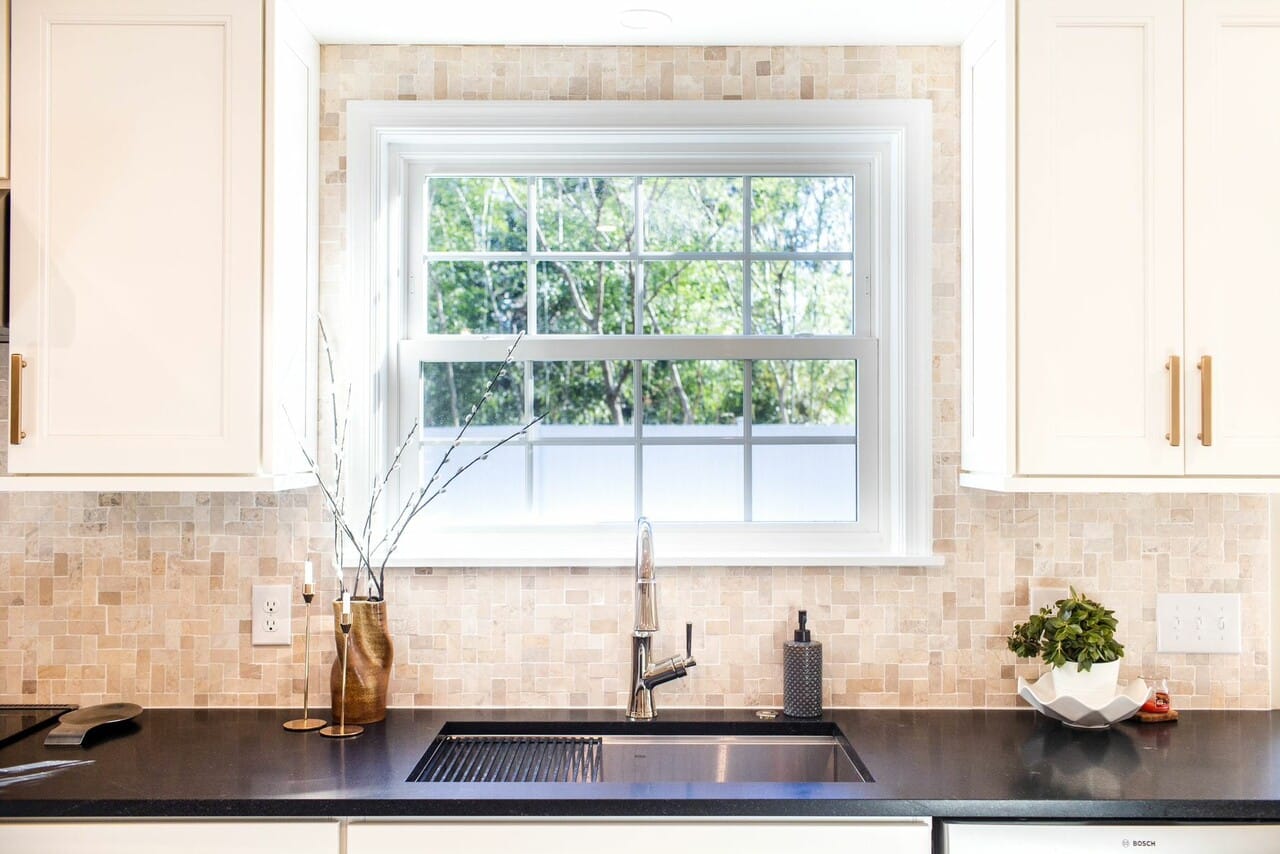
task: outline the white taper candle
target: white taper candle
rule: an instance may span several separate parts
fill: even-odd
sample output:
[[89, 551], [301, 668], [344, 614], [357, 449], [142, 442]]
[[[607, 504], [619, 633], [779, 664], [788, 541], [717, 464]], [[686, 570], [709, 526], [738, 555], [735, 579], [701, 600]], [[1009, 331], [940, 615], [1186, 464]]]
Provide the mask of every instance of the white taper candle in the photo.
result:
[[351, 602], [350, 593], [344, 590], [342, 598], [342, 616], [348, 619], [351, 615]]
[[314, 571], [312, 562], [308, 560], [304, 562], [304, 583], [309, 585], [314, 583]]

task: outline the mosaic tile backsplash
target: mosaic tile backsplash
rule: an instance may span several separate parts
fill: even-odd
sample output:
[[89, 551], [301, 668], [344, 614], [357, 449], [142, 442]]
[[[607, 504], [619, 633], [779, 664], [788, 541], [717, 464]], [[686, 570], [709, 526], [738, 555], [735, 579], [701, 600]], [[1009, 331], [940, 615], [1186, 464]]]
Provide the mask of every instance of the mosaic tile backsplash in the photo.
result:
[[[826, 658], [825, 703], [830, 706], [1013, 706], [1016, 676], [1039, 671], [1004, 650], [1003, 634], [1030, 610], [1033, 591], [1079, 586], [1116, 608], [1127, 650], [1122, 675], [1165, 675], [1178, 704], [1187, 707], [1267, 707], [1269, 703], [1269, 516], [1265, 496], [1001, 495], [958, 489], [959, 186], [958, 49], [917, 47], [744, 48], [331, 46], [322, 49], [322, 300], [336, 317], [344, 283], [345, 213], [344, 103], [351, 99], [680, 99], [929, 98], [934, 104], [934, 438], [936, 550], [948, 558], [944, 568], [662, 568], [660, 655], [680, 650], [684, 620], [694, 621], [697, 667], [688, 678], [662, 687], [662, 704], [673, 706], [781, 706], [783, 645], [798, 607], [807, 609]], [[0, 702], [132, 700], [150, 706], [297, 705], [302, 697], [302, 638], [290, 648], [250, 646], [248, 625], [251, 584], [293, 581], [305, 557], [328, 552], [328, 530], [315, 489], [281, 494], [0, 494]], [[398, 706], [623, 706], [627, 676], [632, 597], [630, 569], [474, 569], [402, 571], [389, 581], [390, 616], [397, 649], [390, 700]], [[1239, 592], [1243, 605], [1243, 653], [1238, 656], [1157, 655], [1154, 599], [1158, 592]], [[334, 659], [324, 618], [313, 625], [315, 677]], [[294, 607], [294, 632], [301, 633], [301, 606]]]

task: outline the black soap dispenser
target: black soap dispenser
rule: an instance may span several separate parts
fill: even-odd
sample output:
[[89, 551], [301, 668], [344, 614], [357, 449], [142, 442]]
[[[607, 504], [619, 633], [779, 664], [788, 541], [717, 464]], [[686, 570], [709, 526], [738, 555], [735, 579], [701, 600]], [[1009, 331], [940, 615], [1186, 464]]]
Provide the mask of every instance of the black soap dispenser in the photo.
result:
[[810, 631], [807, 627], [807, 611], [799, 610], [799, 627], [794, 633], [794, 640], [784, 644], [784, 713], [790, 717], [808, 718], [819, 717], [822, 713], [822, 693], [823, 661], [822, 644], [812, 640]]

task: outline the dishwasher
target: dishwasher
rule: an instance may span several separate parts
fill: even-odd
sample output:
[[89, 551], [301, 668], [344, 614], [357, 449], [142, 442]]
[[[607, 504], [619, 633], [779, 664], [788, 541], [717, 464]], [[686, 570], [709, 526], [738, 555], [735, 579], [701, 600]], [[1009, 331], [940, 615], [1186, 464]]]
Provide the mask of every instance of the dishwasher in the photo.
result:
[[1273, 854], [1280, 851], [1280, 824], [1204, 823], [1167, 823], [1029, 822], [943, 822], [941, 854], [1100, 854], [1150, 851], [1154, 854], [1203, 854], [1208, 851], [1233, 854]]

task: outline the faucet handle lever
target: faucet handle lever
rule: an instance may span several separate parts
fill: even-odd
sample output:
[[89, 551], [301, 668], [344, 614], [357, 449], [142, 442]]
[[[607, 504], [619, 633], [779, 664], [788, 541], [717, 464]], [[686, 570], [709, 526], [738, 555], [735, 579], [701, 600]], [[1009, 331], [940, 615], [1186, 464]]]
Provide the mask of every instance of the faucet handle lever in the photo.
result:
[[693, 627], [692, 622], [686, 622], [686, 658], [692, 658], [691, 651], [692, 647]]

